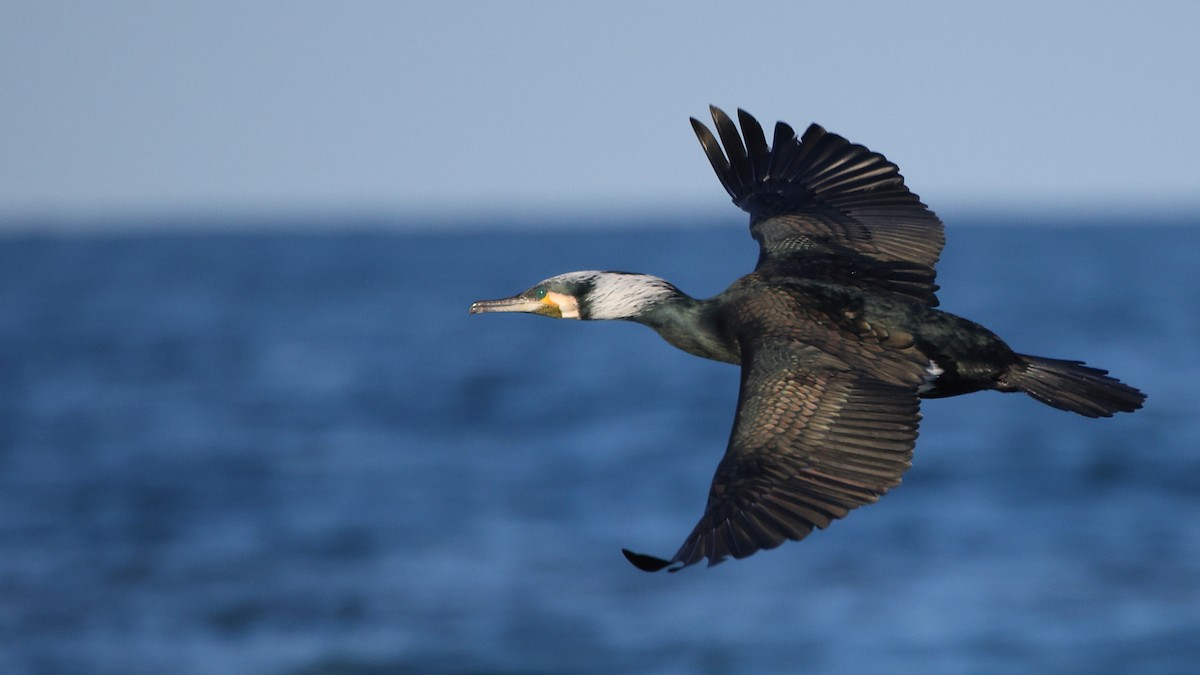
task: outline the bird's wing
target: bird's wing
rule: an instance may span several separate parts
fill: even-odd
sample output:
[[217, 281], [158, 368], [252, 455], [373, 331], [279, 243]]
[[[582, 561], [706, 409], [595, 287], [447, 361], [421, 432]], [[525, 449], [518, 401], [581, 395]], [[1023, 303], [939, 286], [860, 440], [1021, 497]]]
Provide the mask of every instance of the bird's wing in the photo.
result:
[[934, 268], [944, 244], [944, 229], [940, 220], [905, 185], [897, 166], [881, 155], [812, 124], [800, 139], [789, 125], [778, 121], [770, 148], [762, 128], [752, 116], [739, 109], [740, 133], [732, 120], [717, 107], [710, 108], [720, 141], [702, 122], [692, 118], [692, 126], [722, 184], [738, 206], [750, 214], [751, 235], [760, 243], [759, 271], [771, 271], [799, 276], [832, 278], [909, 294], [936, 306]]
[[770, 338], [745, 350], [737, 414], [727, 450], [716, 471], [703, 517], [671, 560], [625, 551], [627, 558], [642, 570], [653, 571], [675, 564], [674, 571], [707, 558], [711, 566], [729, 557], [744, 558], [759, 550], [775, 548], [786, 540], [802, 540], [814, 527], [824, 528], [857, 506], [873, 502], [898, 483], [910, 464], [920, 417], [916, 386], [885, 383], [859, 370], [851, 370], [823, 351], [795, 342]]

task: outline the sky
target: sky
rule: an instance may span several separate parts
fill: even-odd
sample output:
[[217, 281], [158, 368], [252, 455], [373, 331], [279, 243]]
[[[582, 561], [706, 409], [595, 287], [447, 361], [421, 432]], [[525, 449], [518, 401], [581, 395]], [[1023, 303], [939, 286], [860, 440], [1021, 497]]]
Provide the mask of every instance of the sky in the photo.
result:
[[686, 120], [707, 115], [707, 105], [747, 109], [767, 125], [781, 118], [800, 130], [812, 121], [882, 153], [899, 165], [911, 188], [936, 209], [961, 205], [1044, 209], [1200, 205], [1200, 3], [1190, 2], [338, 2], [58, 2], [0, 0], [0, 227], [38, 218], [110, 219], [145, 213], [412, 213], [485, 216], [499, 213], [596, 214], [729, 208]]

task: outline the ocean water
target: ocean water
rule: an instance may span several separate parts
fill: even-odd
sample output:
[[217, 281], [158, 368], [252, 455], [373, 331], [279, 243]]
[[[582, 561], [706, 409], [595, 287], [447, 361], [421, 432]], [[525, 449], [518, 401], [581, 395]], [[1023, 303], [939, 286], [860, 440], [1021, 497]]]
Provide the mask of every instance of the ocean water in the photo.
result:
[[942, 307], [990, 326], [1021, 352], [1087, 360], [1149, 393], [1143, 412], [1092, 421], [994, 391], [927, 403], [913, 468], [898, 489], [807, 540], [710, 569], [647, 576], [625, 563], [620, 548], [670, 555], [698, 519], [732, 419], [738, 369], [676, 352], [644, 327], [618, 322], [577, 323], [524, 316], [467, 316], [470, 301], [510, 295], [549, 275], [581, 268], [657, 273], [698, 297], [716, 293], [754, 264], [756, 248], [741, 226], [614, 222], [579, 231], [503, 231], [502, 226], [449, 234], [252, 232], [79, 235], [11, 235], [0, 240], [0, 673], [552, 673], [979, 672], [1184, 673], [1200, 664], [1200, 217], [1167, 224], [1058, 222], [1003, 226], [981, 218], [951, 227], [940, 271]]

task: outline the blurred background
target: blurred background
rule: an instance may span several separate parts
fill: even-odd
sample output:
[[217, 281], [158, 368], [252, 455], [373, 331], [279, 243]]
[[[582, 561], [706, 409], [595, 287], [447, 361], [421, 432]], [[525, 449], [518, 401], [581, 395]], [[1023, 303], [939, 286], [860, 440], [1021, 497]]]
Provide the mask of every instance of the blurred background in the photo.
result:
[[[604, 3], [39, 3], [8, 0], [0, 8], [0, 672], [20, 673], [751, 672], [1189, 672], [1200, 659], [1200, 432], [1193, 389], [1200, 370], [1200, 138], [1195, 3]], [[805, 541], [715, 568], [646, 576], [623, 561], [620, 547], [669, 555], [698, 519], [736, 404], [737, 369], [679, 353], [641, 326], [466, 315], [471, 300], [509, 295], [557, 272], [598, 268], [656, 273], [696, 296], [711, 296], [751, 269], [758, 253], [686, 124], [710, 103], [802, 127], [813, 121], [887, 155], [948, 225], [940, 275], [942, 307], [986, 324], [1023, 352], [1089, 361], [1149, 393], [1145, 411], [1092, 421], [994, 392], [927, 403], [913, 470], [892, 494]]]

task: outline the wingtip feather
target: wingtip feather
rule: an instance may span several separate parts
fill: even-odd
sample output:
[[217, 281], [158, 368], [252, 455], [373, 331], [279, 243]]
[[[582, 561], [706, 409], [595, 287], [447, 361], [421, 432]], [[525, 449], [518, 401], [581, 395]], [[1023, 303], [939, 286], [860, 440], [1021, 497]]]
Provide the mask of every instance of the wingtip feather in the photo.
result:
[[656, 572], [668, 567], [672, 564], [671, 561], [666, 560], [645, 554], [637, 553], [623, 548], [622, 552], [626, 559], [633, 565], [640, 570], [647, 572]]

